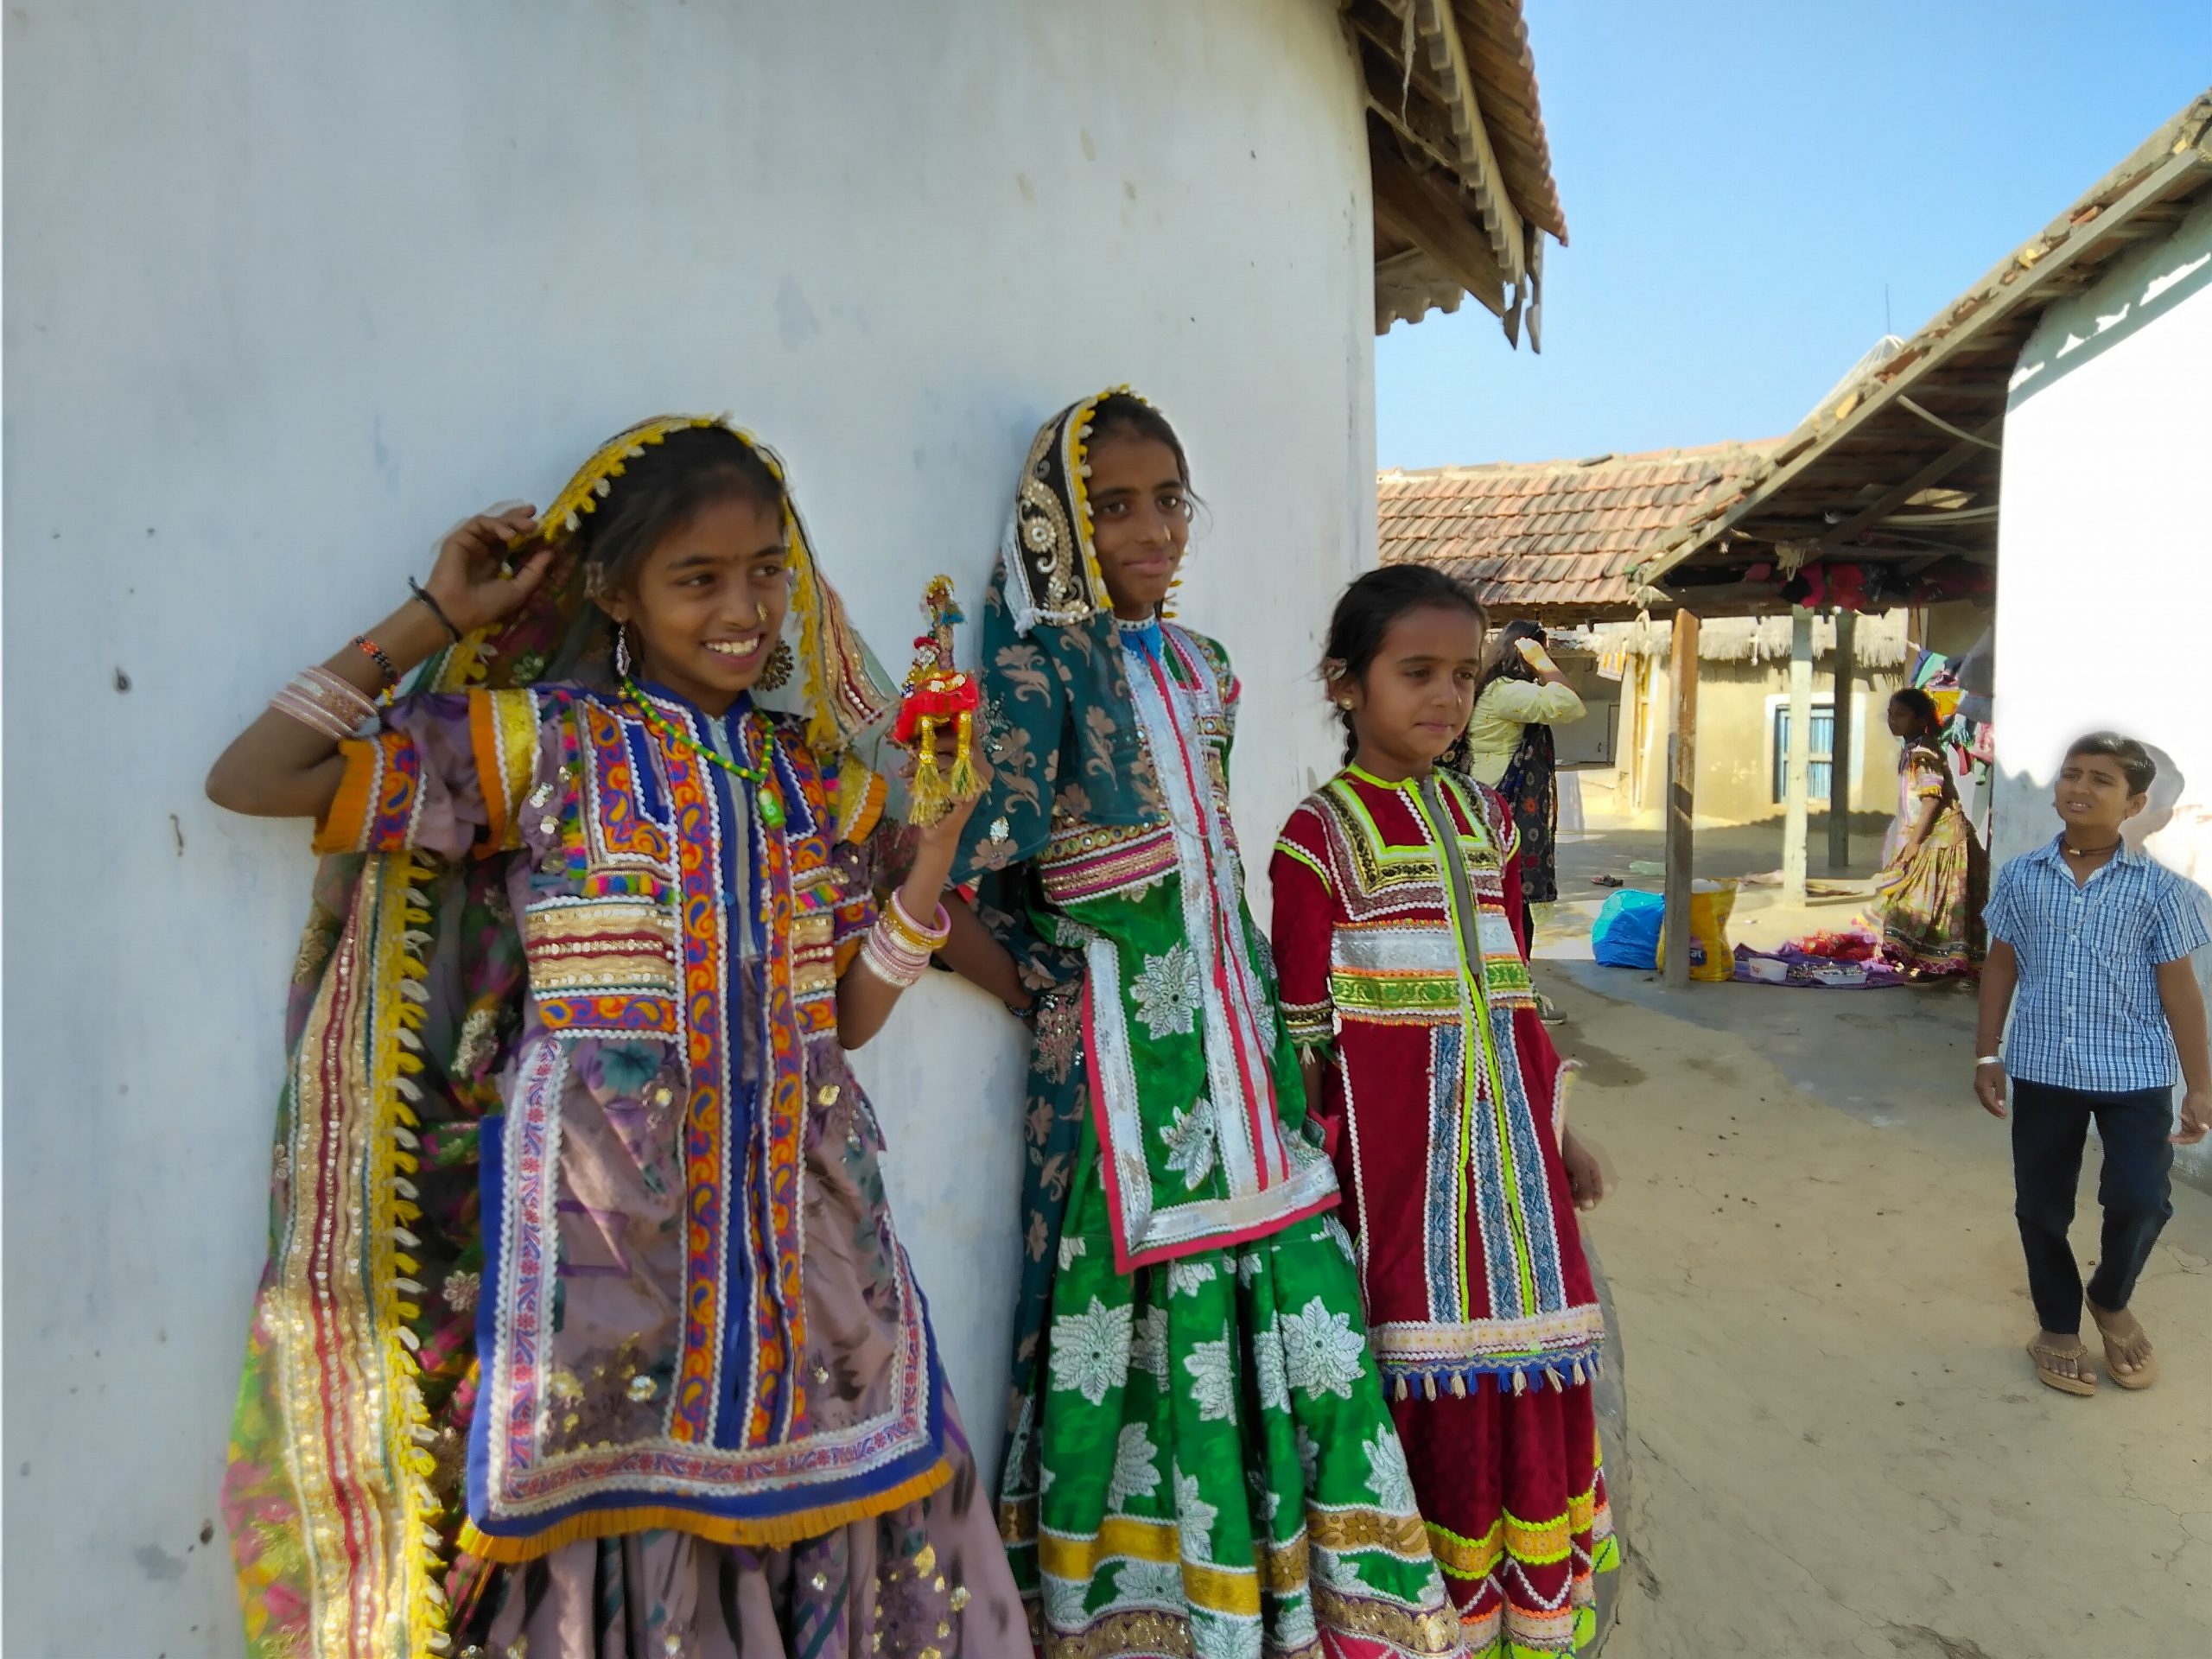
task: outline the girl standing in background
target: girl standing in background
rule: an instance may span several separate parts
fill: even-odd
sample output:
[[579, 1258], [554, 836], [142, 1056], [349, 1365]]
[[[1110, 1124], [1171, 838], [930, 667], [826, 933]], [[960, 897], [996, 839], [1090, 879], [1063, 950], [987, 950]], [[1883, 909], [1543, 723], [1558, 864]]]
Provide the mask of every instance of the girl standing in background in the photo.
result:
[[1551, 727], [1581, 718], [1585, 705], [1548, 655], [1542, 629], [1531, 620], [1511, 621], [1493, 642], [1477, 691], [1466, 738], [1467, 772], [1477, 781], [1498, 791], [1512, 812], [1520, 840], [1524, 906], [1518, 927], [1524, 954], [1532, 954], [1533, 925], [1525, 906], [1556, 902], [1555, 842], [1558, 815], [1555, 747]]
[[1942, 723], [1934, 701], [1925, 690], [1910, 688], [1896, 692], [1888, 706], [1888, 728], [1900, 741], [1898, 811], [1888, 834], [1884, 868], [1875, 880], [1881, 896], [1882, 956], [1910, 976], [1928, 979], [1974, 975], [1983, 955], [1979, 898], [1985, 867], [1982, 849], [1967, 818], [1938, 736]]

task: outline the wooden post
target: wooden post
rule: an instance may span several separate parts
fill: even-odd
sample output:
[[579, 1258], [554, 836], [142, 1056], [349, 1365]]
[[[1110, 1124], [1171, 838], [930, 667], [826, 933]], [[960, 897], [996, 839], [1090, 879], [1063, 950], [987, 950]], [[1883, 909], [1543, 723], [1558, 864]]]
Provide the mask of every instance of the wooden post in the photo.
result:
[[1693, 849], [1700, 620], [1692, 611], [1678, 610], [1673, 620], [1670, 663], [1672, 714], [1668, 745], [1668, 785], [1665, 829], [1664, 982], [1669, 988], [1689, 986], [1691, 935], [1689, 910], [1693, 877]]
[[1850, 815], [1857, 759], [1854, 749], [1855, 612], [1839, 607], [1835, 613], [1835, 641], [1833, 662], [1833, 723], [1831, 785], [1827, 830], [1829, 870], [1838, 874], [1847, 871], [1850, 861]]
[[1789, 723], [1785, 774], [1785, 838], [1783, 868], [1784, 898], [1792, 902], [1803, 903], [1807, 893], [1812, 652], [1812, 612], [1803, 606], [1793, 607], [1791, 659], [1789, 677]]

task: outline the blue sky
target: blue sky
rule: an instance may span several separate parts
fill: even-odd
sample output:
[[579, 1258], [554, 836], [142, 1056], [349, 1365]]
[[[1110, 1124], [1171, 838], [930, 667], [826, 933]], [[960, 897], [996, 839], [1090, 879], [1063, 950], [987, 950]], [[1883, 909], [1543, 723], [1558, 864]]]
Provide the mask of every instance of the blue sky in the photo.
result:
[[1394, 329], [1376, 347], [1378, 456], [1384, 467], [1567, 458], [1773, 435], [1789, 429], [1884, 332], [1885, 283], [1892, 331], [1907, 337], [2012, 248], [2044, 226], [2212, 80], [2212, 0], [1524, 0], [1570, 244], [1547, 248], [1544, 353], [1509, 350], [1496, 320], [1476, 305]]

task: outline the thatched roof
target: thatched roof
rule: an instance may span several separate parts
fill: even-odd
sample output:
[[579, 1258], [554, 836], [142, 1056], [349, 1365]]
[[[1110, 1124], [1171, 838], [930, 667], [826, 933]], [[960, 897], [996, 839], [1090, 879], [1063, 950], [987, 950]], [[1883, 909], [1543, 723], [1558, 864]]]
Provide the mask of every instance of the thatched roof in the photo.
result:
[[1635, 615], [1649, 598], [1625, 575], [1652, 542], [1761, 462], [1770, 443], [1717, 445], [1567, 461], [1384, 471], [1378, 476], [1378, 524], [1382, 561], [1430, 563], [1468, 584], [1500, 617], [1530, 616], [1555, 622]]
[[1520, 0], [1339, 0], [1366, 92], [1374, 207], [1376, 330], [1383, 333], [1397, 320], [1417, 321], [1433, 308], [1452, 312], [1469, 294], [1502, 320], [1508, 338], [1516, 343], [1524, 321], [1533, 347], [1540, 346], [1542, 238], [1567, 240]]
[[1988, 564], [1995, 560], [2003, 426], [2022, 350], [2047, 306], [2094, 284], [2111, 261], [2165, 236], [2212, 194], [2212, 90], [2164, 124], [2130, 156], [1893, 352], [1878, 353], [1748, 474], [1701, 503], [1688, 520], [1652, 544], [1637, 575], [1701, 613], [1774, 607], [1786, 574], [1814, 560], [1847, 561], [1895, 571], [1901, 586], [1941, 563]]
[[[1787, 616], [1769, 617], [1726, 617], [1704, 620], [1699, 636], [1699, 657], [1704, 662], [1753, 665], [1771, 662], [1788, 663], [1792, 649], [1792, 620]], [[1853, 660], [1862, 669], [1892, 671], [1906, 666], [1916, 655], [1908, 633], [1909, 612], [1894, 610], [1859, 616], [1854, 633]], [[1592, 631], [1594, 645], [1618, 639], [1636, 655], [1664, 657], [1671, 645], [1671, 619], [1653, 620], [1647, 616], [1628, 624], [1602, 625]], [[1814, 618], [1812, 641], [1815, 661], [1832, 657], [1835, 644], [1835, 623], [1826, 615]]]

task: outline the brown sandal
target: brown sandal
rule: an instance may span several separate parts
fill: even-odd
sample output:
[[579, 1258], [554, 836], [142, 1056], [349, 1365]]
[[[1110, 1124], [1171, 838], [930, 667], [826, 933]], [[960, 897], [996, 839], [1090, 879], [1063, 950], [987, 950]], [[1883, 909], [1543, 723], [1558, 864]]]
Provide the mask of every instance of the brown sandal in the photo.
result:
[[2070, 1373], [2055, 1369], [2048, 1361], [2087, 1361], [2088, 1352], [2077, 1338], [2070, 1350], [2032, 1342], [2025, 1349], [2033, 1362], [2038, 1379], [2052, 1389], [2078, 1396], [2092, 1396], [2097, 1391], [2094, 1375]]
[[[2150, 1349], [2147, 1333], [2126, 1309], [2110, 1314], [2091, 1304], [2088, 1308], [2098, 1328], [2104, 1350], [2107, 1373], [2117, 1386], [2132, 1392], [2150, 1388], [2158, 1376], [2156, 1353]], [[2115, 1362], [2126, 1357], [2121, 1351], [2125, 1344], [2139, 1340], [2144, 1345], [2133, 1372], [2122, 1372]], [[2106, 1325], [2106, 1319], [2126, 1319], [2133, 1329], [2115, 1333]]]

